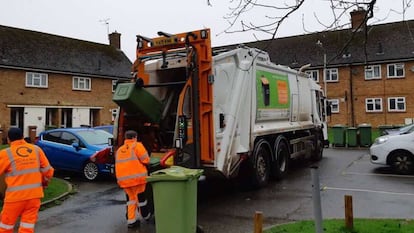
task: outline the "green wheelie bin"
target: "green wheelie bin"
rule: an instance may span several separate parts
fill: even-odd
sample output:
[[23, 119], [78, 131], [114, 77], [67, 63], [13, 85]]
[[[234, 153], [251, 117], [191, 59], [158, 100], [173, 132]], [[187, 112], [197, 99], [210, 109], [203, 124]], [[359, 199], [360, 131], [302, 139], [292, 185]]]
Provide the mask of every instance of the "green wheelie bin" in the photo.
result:
[[157, 233], [196, 233], [197, 229], [197, 190], [198, 180], [204, 171], [200, 169], [190, 169], [178, 166], [172, 166], [172, 167], [156, 171], [147, 177], [147, 181], [152, 185], [155, 211], [155, 225]]
[[332, 127], [333, 139], [332, 145], [335, 147], [341, 147], [345, 146], [346, 141], [345, 126], [343, 125], [337, 124]]
[[360, 124], [358, 127], [358, 129], [360, 137], [360, 146], [365, 147], [367, 147], [371, 146], [372, 142], [372, 138], [371, 140], [372, 134], [371, 129], [371, 125], [367, 124]]
[[347, 143], [348, 147], [357, 147], [358, 145], [358, 139], [357, 141], [358, 136], [357, 132], [357, 128], [353, 127], [349, 127], [348, 129], [347, 127]]

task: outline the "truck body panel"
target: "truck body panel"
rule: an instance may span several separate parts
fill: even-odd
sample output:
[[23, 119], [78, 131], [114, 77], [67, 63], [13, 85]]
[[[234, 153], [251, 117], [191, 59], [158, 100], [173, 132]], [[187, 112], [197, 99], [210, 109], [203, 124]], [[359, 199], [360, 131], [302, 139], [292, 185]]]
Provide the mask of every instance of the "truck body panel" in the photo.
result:
[[[162, 154], [172, 149], [175, 150], [174, 160], [176, 164], [196, 168], [203, 168], [212, 170], [230, 178], [238, 175], [242, 163], [247, 162], [252, 164], [254, 177], [258, 183], [266, 183], [272, 170], [278, 177], [281, 173], [283, 156], [291, 158], [298, 157], [315, 157], [319, 160], [322, 155], [323, 141], [327, 140], [324, 106], [325, 100], [320, 86], [301, 72], [271, 62], [267, 53], [254, 48], [242, 47], [229, 51], [213, 55], [209, 38], [210, 30], [203, 30], [150, 39], [138, 36], [137, 57], [132, 70], [134, 75], [131, 83], [118, 85], [113, 98], [121, 107], [117, 119], [117, 136], [118, 144], [122, 143], [124, 133], [128, 128], [137, 130], [148, 150], [157, 154]], [[116, 98], [125, 85], [136, 89], [140, 96], [131, 94], [132, 101], [127, 101], [125, 105]], [[137, 102], [152, 100], [152, 104], [141, 104], [136, 108], [128, 106]], [[153, 97], [137, 99], [142, 97], [142, 92]]]

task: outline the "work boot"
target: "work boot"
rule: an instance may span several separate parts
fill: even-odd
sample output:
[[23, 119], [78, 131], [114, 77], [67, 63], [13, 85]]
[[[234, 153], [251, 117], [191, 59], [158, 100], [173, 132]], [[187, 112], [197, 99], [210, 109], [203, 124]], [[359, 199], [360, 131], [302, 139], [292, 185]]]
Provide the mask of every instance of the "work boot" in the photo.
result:
[[128, 225], [128, 228], [133, 228], [141, 226], [140, 225], [140, 221], [138, 220], [133, 223], [129, 223]]

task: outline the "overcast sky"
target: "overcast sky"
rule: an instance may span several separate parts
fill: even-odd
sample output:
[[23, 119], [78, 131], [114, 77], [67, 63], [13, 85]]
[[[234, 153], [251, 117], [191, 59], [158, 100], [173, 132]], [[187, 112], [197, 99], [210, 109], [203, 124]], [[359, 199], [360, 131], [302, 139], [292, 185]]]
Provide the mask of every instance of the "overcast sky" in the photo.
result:
[[[8, 26], [37, 31], [99, 43], [108, 44], [107, 32], [121, 32], [121, 48], [132, 62], [135, 56], [136, 36], [138, 34], [150, 37], [155, 37], [157, 31], [163, 31], [171, 33], [177, 33], [206, 28], [210, 28], [212, 32], [212, 42], [215, 46], [246, 42], [258, 39], [270, 39], [269, 35], [256, 33], [256, 37], [251, 33], [241, 33], [231, 34], [221, 33], [229, 25], [223, 17], [229, 12], [229, 0], [210, 0], [212, 6], [208, 6], [207, 0], [154, 0], [148, 1], [138, 0], [5, 0], [0, 0], [0, 25]], [[303, 24], [308, 32], [313, 32], [323, 30], [323, 26], [315, 20], [314, 13], [324, 23], [330, 23], [329, 5], [326, 0], [306, 0], [302, 10], [292, 15], [278, 31], [277, 37], [282, 37], [301, 34], [305, 33]], [[368, 23], [383, 23], [414, 19], [414, 6], [410, 7], [405, 14], [401, 14], [403, 0], [377, 0], [377, 6], [374, 13], [374, 18]], [[266, 13], [254, 12], [253, 20], [259, 21]], [[345, 23], [350, 21], [348, 15], [343, 18]], [[301, 22], [305, 18], [305, 25]]]

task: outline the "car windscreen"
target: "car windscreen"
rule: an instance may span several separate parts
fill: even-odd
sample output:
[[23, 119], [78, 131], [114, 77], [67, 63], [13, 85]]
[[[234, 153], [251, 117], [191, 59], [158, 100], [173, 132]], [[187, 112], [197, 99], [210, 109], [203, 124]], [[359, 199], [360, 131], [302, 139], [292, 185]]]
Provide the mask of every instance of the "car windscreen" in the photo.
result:
[[401, 134], [406, 134], [410, 133], [414, 131], [414, 124], [409, 124], [411, 125], [404, 126], [398, 129], [400, 135]]
[[112, 138], [113, 136], [113, 135], [103, 130], [85, 130], [84, 131], [80, 131], [76, 132], [86, 141], [86, 143], [93, 145], [106, 144], [108, 144], [108, 138]]

